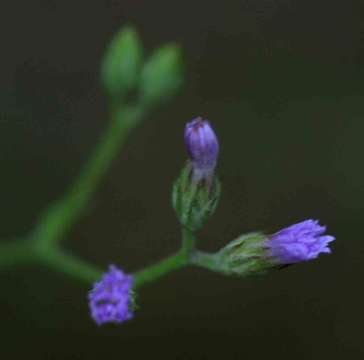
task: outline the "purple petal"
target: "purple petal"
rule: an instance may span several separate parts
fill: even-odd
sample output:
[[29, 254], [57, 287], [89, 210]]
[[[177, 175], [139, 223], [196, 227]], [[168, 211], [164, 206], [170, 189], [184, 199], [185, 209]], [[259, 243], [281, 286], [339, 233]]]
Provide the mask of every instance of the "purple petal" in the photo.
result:
[[330, 253], [331, 251], [328, 246], [328, 244], [336, 239], [332, 236], [323, 234], [326, 230], [326, 226], [321, 226], [317, 220], [309, 220], [306, 220], [283, 229], [271, 236], [266, 245], [268, 248], [269, 256], [273, 258], [278, 262], [282, 264], [297, 263], [297, 262], [306, 261], [317, 258], [320, 253]]

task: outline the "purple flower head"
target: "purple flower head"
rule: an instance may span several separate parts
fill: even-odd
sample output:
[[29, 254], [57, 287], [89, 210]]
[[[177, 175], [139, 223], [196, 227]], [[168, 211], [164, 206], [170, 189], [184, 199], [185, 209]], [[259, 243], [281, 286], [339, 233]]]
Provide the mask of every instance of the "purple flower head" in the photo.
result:
[[199, 117], [186, 124], [185, 128], [184, 137], [185, 142], [188, 154], [191, 161], [193, 172], [193, 180], [197, 182], [203, 179], [211, 179], [216, 165], [219, 148], [218, 140], [208, 121]]
[[121, 323], [131, 318], [133, 314], [130, 309], [131, 297], [132, 276], [124, 274], [122, 270], [113, 265], [109, 265], [109, 271], [105, 273], [100, 281], [94, 284], [93, 288], [88, 295], [90, 311], [92, 317], [98, 325], [109, 322], [114, 323]]
[[336, 239], [333, 236], [325, 235], [326, 227], [319, 224], [317, 220], [306, 220], [290, 226], [279, 231], [271, 236], [267, 242], [269, 256], [279, 263], [282, 264], [290, 264], [317, 258], [320, 253], [330, 253], [331, 251], [327, 244]]

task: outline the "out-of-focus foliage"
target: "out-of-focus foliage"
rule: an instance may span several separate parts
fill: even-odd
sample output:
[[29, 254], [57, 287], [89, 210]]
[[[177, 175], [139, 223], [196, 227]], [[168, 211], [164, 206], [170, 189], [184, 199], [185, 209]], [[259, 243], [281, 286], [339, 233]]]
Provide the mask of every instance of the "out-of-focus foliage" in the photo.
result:
[[126, 93], [136, 86], [139, 78], [142, 61], [142, 45], [136, 31], [132, 27], [127, 27], [121, 29], [115, 36], [108, 47], [101, 65], [101, 79], [104, 86], [109, 95], [113, 98], [117, 98], [122, 99]]
[[180, 87], [183, 79], [182, 70], [181, 52], [178, 46], [171, 44], [160, 48], [154, 52], [143, 68], [141, 76], [141, 81], [142, 101], [147, 104], [154, 104], [159, 101], [167, 101], [173, 96]]

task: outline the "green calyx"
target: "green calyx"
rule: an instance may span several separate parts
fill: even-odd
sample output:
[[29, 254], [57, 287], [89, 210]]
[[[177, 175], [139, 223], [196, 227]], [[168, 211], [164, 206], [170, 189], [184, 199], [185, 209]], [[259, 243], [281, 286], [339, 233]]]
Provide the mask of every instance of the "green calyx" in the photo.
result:
[[231, 242], [219, 251], [217, 255], [219, 266], [219, 270], [225, 274], [243, 276], [262, 273], [272, 267], [272, 263], [267, 256], [264, 244], [267, 239], [267, 235], [257, 232], [241, 236]]
[[181, 224], [192, 231], [200, 230], [214, 212], [217, 206], [221, 190], [221, 186], [219, 180], [215, 177], [212, 179], [211, 184], [204, 182], [199, 182], [197, 183], [191, 182], [191, 168], [188, 163], [183, 170], [180, 176], [176, 181], [173, 187], [172, 199], [172, 203]]

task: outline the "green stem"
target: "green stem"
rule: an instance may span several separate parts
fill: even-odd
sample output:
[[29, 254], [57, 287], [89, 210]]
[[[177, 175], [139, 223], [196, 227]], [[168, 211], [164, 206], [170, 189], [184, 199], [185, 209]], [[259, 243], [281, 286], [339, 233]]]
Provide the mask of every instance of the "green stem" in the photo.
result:
[[177, 252], [179, 253], [174, 254], [159, 262], [135, 273], [134, 276], [134, 287], [136, 288], [156, 280], [170, 272], [182, 268], [188, 264], [188, 260], [186, 256], [181, 252]]
[[54, 270], [65, 274], [73, 278], [75, 278], [88, 284], [91, 284], [101, 278], [103, 272], [92, 265], [72, 255], [65, 253], [60, 250], [48, 250], [48, 251], [41, 253], [39, 258], [41, 262]]
[[213, 271], [219, 271], [219, 260], [216, 253], [208, 253], [195, 250], [192, 254], [190, 260], [191, 264]]
[[135, 288], [139, 287], [147, 283], [152, 282], [169, 273], [170, 272], [177, 270], [190, 264], [192, 255], [195, 251], [195, 237], [192, 231], [185, 227], [182, 227], [182, 245], [180, 251], [153, 265], [135, 273], [134, 276], [134, 284]]
[[94, 151], [90, 159], [83, 168], [77, 178], [63, 198], [51, 205], [41, 217], [34, 231], [32, 236], [40, 247], [46, 247], [58, 242], [64, 235], [81, 216], [96, 188], [126, 139], [129, 133], [141, 119], [145, 112], [140, 105], [129, 107], [120, 110], [118, 109], [113, 112], [111, 122]]
[[189, 229], [186, 227], [182, 227], [182, 245], [181, 250], [184, 255], [188, 258], [189, 258], [191, 254], [195, 249], [195, 244], [196, 242], [194, 233]]

